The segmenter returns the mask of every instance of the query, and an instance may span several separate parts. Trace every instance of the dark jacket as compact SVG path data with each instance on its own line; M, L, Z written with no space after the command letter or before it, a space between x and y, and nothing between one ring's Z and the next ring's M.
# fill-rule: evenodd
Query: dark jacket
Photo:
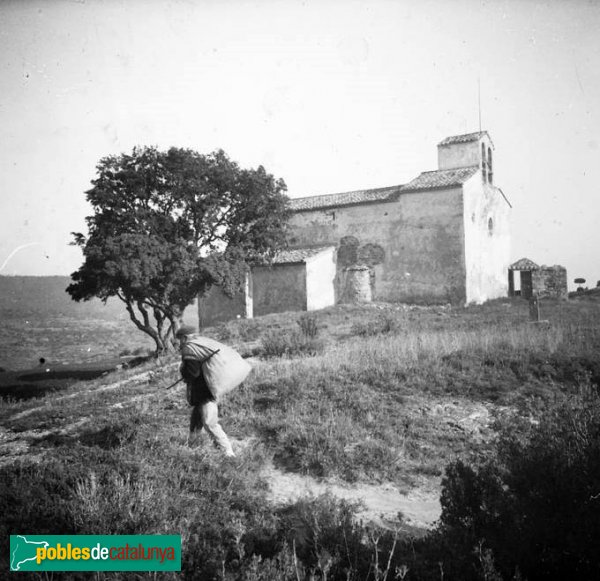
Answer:
M181 374L187 385L187 397L189 405L201 405L206 402L215 400L206 383L202 369L202 362L195 360L183 360L181 367Z

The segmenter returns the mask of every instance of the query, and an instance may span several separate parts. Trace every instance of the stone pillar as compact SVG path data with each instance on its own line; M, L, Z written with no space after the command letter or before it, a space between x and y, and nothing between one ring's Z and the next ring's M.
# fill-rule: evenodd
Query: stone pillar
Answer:
M535 322L540 322L539 301L538 297L535 293L529 300L529 309L530 321Z
M344 279L343 302L355 304L358 303L367 303L372 301L372 295L370 269L366 266L352 266L344 269Z

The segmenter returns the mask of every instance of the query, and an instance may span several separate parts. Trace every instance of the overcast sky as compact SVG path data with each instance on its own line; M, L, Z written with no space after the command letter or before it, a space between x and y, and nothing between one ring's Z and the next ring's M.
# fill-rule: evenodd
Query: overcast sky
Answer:
M583 275L593 287L600 278L600 1L516 1L444 0L193 1L54 1L0 0L0 274L68 275L81 265L81 251L68 245L71 231L85 231L84 217L91 212L84 197L101 156L130 151L135 145L180 146L207 153L221 147L244 168L261 165L286 181L291 198L407 183L421 172L437 169L437 145L444 137L479 130L478 83L480 79L482 128L488 131L495 145L495 181L513 204L512 261L525 256L540 264L564 264L570 280Z

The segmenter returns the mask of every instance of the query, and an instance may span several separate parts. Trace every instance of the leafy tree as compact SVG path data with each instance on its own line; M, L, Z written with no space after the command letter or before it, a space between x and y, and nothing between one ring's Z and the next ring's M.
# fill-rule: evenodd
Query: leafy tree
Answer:
M97 176L86 195L94 214L86 218L89 234L73 233L74 244L82 248L85 262L71 277L73 282L66 290L77 302L97 297L104 300L114 296L123 301L133 323L155 341L157 353L171 347L170 339L178 327L185 307L215 284L230 295L240 288L248 268L256 261L268 258L284 241L288 212L285 182L268 174L261 165L256 169L242 169L221 150L205 156L188 149L172 148L164 152L152 147L136 147L131 153L102 158L97 167Z

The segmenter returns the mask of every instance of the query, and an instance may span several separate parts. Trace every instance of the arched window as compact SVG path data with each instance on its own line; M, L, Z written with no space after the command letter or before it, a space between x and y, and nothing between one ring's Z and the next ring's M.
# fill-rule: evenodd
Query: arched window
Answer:
M487 159L488 169L488 181L491 185L493 182L493 173L492 156L492 152L491 148L488 148L488 155Z
M485 184L487 181L487 173L486 152L486 148L484 143L482 143L481 146L481 165L483 181Z
M491 217L489 217L488 222L488 234L491 236L493 234L494 226L493 218Z

